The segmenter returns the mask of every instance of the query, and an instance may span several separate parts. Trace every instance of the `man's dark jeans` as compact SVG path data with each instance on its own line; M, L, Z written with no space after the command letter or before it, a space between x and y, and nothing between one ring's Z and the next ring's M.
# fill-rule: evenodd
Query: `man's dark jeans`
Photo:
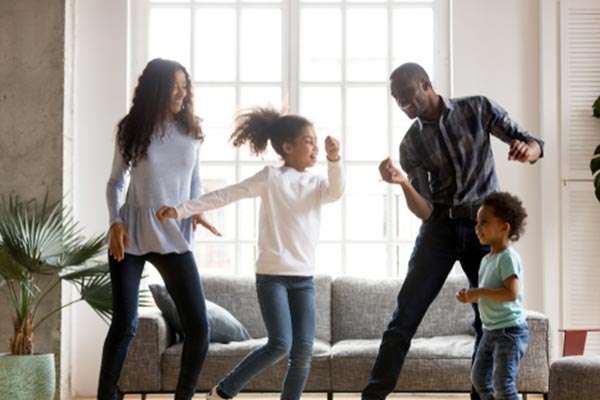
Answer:
M422 224L410 259L408 272L397 298L397 304L391 320L383 336L377 357L371 372L369 382L362 392L362 399L383 399L392 392L397 382L413 337L428 308L440 291L455 262L459 261L472 287L478 287L478 273L482 257L489 252L489 246L481 245L475 233L476 221L468 219L453 220L449 219L430 219ZM475 314L474 328L476 333L475 352L482 333L481 322L476 304L472 304ZM477 394L472 390L471 399L478 399Z
M193 397L202 367L208 350L209 340L209 326L203 290L194 257L190 251L182 254L171 253L163 255L155 253L151 253L140 256L125 254L125 258L120 263L109 256L109 261L113 299L113 316L110 328L104 344L99 382L98 400L117 400L119 395L118 383L130 344L137 330L139 293L140 282L145 262L148 261L156 267L176 305L185 331L179 378L176 389L175 400L188 400Z

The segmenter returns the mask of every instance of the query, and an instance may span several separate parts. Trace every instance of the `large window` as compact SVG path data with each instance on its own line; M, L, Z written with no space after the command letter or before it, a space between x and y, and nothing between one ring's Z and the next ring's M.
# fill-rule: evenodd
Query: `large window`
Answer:
M236 110L256 105L270 105L303 115L314 122L321 146L321 160L315 172L325 173L326 167L322 142L327 135L337 136L342 142L342 159L346 169L347 189L342 201L323 207L321 235L317 255L317 272L334 275L347 274L363 276L404 275L420 222L407 210L400 188L381 182L377 168L379 161L390 155L397 163L399 143L411 122L402 114L389 95L388 76L395 66L407 61L416 61L428 70L436 87L447 94L448 58L447 0L302 0L161 0L134 0L132 10L132 78L136 78L150 58L159 57L179 60L190 72L195 85L196 113L202 118L206 138L201 150L201 178L206 191L210 191L246 178L267 164L280 162L272 151L261 159L251 157L247 148L236 150L227 142ZM253 273L256 250L259 199L248 199L208 213L207 217L222 231L224 237L216 238L203 231L198 234L195 251L200 269L230 273Z

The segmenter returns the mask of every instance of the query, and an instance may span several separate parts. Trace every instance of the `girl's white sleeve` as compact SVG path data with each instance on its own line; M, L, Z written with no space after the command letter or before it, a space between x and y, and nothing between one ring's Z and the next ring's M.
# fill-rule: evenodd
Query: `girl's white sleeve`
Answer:
M113 162L110 176L106 186L106 190L105 192L109 216L109 226L117 222L124 222L120 215L120 211L125 201L125 195L128 184L128 177L130 169L129 165L126 164L119 150L118 142L115 143L114 151Z
M217 190L206 193L197 198L182 203L175 207L178 219L183 219L199 213L222 207L226 205L241 199L260 196L266 189L270 169L266 167L254 175L240 182Z
M320 185L321 195L321 202L324 203L334 202L342 197L345 187L345 178L341 160L335 161L327 161L328 169L328 179L321 179Z

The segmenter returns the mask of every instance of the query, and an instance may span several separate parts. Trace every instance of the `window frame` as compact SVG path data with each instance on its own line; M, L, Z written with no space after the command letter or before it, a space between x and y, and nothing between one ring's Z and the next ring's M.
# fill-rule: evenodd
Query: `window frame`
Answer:
M236 10L236 72L234 81L211 82L193 81L194 86L235 87L235 104L241 104L241 88L260 85L266 86L275 85L281 86L282 102L286 99L291 113L299 113L301 87L306 86L335 86L341 89L341 127L342 154L346 140L347 102L347 89L357 87L388 87L388 76L382 76L381 80L365 82L350 82L346 80L344 63L347 53L347 10L355 8L382 8L387 10L387 65L389 72L395 68L393 57L393 9L431 6L433 11L433 68L434 86L439 93L451 94L450 21L450 0L413 1L385 0L379 2L346 0L310 2L295 0L281 0L281 2L232 0L228 2L218 1L189 1L185 3L177 3L146 0L130 0L129 7L130 24L128 46L129 64L128 68L129 84L128 99L132 96L137 79L147 62L149 49L149 17L151 8L190 8L190 60L189 71L193 78L194 65L195 11L204 8L231 8ZM243 82L240 78L240 66L241 10L263 7L280 8L282 13L282 65L281 82ZM341 9L342 28L341 37L341 80L328 82L301 82L300 77L300 17L302 8L336 7ZM409 240L399 239L397 232L400 224L407 221L399 221L400 206L406 208L401 192L395 185L386 185L384 216L387 231L382 240L348 239L346 231L346 216L348 212L346 196L341 199L341 234L339 239L321 239L319 243L341 245L341 274L346 274L347 247L356 244L384 244L387 251L385 276L400 276L406 271L407 265L400 264L400 246L413 244L417 234ZM195 247L208 243L234 246L233 273L240 274L242 266L242 245L256 245L257 239L240 238L241 208L237 203L227 207L235 207L235 233L232 239L196 239ZM387 96L387 149L389 154L381 154L382 159L389 155L398 163L398 148L394 148L405 132L394 132L393 112L398 112L397 107L391 96ZM241 179L243 168L265 165L265 160L240 157L240 150L235 150L235 183ZM373 160L349 160L341 156L346 170L354 166L371 166L375 168L378 163ZM200 160L203 166L231 166L232 160Z

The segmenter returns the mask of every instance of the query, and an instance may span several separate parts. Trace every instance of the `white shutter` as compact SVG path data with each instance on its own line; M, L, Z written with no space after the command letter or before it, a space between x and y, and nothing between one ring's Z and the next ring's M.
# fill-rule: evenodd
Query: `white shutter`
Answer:
M567 182L563 187L563 309L564 313L563 328L600 328L600 205L593 192L591 182ZM600 353L600 338L595 334L589 336L586 348L586 352Z
M591 174L589 168L589 161L596 145L600 144L600 121L593 117L591 108L594 101L600 94L600 0L569 0L561 2L561 80L562 100L561 105L562 135L562 179L591 179Z
M562 328L600 328L600 204L595 197L589 163L595 147L600 143L600 121L593 117L591 108L594 101L600 94L600 0L562 0L561 5L561 132L562 194L562 299L563 311ZM588 334L585 354L600 354L600 333Z

